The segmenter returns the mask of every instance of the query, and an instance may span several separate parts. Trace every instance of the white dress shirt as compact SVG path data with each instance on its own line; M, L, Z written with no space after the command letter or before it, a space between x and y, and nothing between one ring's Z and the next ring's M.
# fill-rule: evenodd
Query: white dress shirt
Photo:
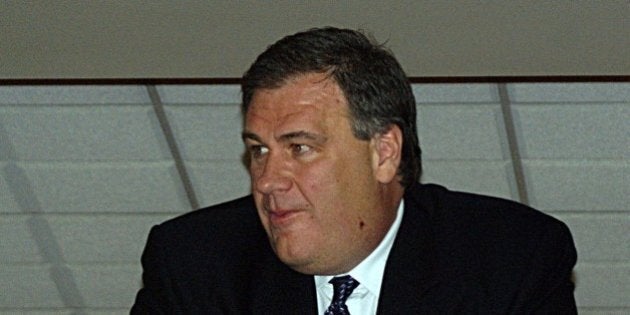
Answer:
M363 315L372 314L376 314L385 265L401 222L404 209L404 203L402 199L398 208L395 220L387 233L381 242L372 253L348 273L351 276L359 282L359 286L354 289L346 302L350 314ZM344 275L314 276L317 294L318 310L318 314L323 314L330 304L332 300L333 292L333 286L328 282L334 277Z

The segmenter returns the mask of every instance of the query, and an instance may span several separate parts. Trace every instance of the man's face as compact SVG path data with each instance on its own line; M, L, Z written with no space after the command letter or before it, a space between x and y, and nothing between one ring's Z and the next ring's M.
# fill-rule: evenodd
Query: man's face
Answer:
M254 94L246 116L243 136L249 154L252 191L260 218L276 254L286 264L297 271L308 274L335 274L349 271L368 255L378 244L391 225L395 215L395 211L387 211L382 199L383 191L380 179L378 147L375 140L359 140L352 134L348 104L338 85L324 74L313 73L298 76L278 88L257 90Z

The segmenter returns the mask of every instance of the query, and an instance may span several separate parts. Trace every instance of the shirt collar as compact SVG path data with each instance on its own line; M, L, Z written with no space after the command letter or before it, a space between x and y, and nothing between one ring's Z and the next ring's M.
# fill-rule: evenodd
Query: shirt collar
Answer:
M392 247L402 219L404 208L404 200L400 201L395 220L383 239L373 252L347 274L359 281L360 285L357 289L365 288L368 291L378 297L380 292L384 271L387 258ZM314 278L315 284L318 289L328 285L330 280L334 277L342 275L316 276Z

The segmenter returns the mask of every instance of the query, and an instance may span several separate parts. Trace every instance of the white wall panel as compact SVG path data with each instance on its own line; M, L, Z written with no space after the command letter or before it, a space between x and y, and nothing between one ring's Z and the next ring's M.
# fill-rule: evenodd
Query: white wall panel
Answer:
M0 86L0 104L11 105L68 105L72 104L77 105L110 104L114 105L131 104L148 104L150 101L145 87L139 85L109 86L85 85L87 86Z
M33 225L28 225L28 220L31 219L28 215L6 215L0 215L0 264L10 264L43 262L43 258L37 245L32 235L32 231Z
M510 164L508 162L498 161L426 161L423 165L424 171L421 182L426 183L436 183L447 187L452 190L458 190L506 198L516 200L517 196L515 189L512 185L512 177L509 171Z
M33 192L45 212L70 213L102 213L175 212L179 210L189 208L183 189L175 171L172 162L146 162L142 163L129 162L125 163L30 163L20 164L29 180Z
M215 204L244 196L250 193L250 182L248 173L240 160L231 160L227 161L214 161L206 163L196 162L188 162L192 182L198 195L200 206L206 206Z
M508 87L510 97L513 103L547 103L566 102L571 103L580 102L591 103L595 101L600 102L630 102L630 83L521 83L519 84L510 84Z
M415 84L411 86L417 103L450 103L489 103L498 102L499 100L496 84Z
M121 308L108 308L108 310L104 310L98 309L94 310L90 310L89 315L125 315L129 314L129 309L130 309L129 305Z
M630 216L626 214L594 214L590 213L580 214L568 214L558 213L554 215L566 223L571 231L578 250L578 260L584 262L617 262L630 261Z
M65 263L91 263L96 264L119 263L137 263L142 251L151 227L172 217L175 215L133 215L48 215L48 221L54 236L58 240Z
M537 208L551 211L562 210L604 211L609 210L628 211L628 196L630 196L630 185L628 185L628 179L630 175L630 164L623 161L616 162L578 161L556 161L535 160L531 161L524 161L524 165L531 204Z
M627 315L628 313L628 309L622 308L611 308L607 307L595 308L591 308L581 307L583 308L578 308L578 313L581 315Z
M75 265L71 267L76 279L77 286L81 293L87 307L100 308L131 308L137 291L141 286L141 268L137 265Z
M630 264L626 263L611 264L599 263L578 263L575 270L576 286L575 294L577 305L581 307L630 307L630 299L628 299L628 292L630 292Z
M8 310L2 309L1 312L2 315L74 315L78 314L97 315L128 315L130 307L126 306L121 308L108 308L110 307L104 309L100 308L83 308L79 311L77 308L57 309L49 309L45 310L31 309L17 308L20 310Z
M7 179L10 177L6 175L7 169L7 163L0 162L0 213L12 213L19 212L20 210L18 203L12 191L10 184Z
M176 104L228 104L237 105L241 103L241 97L240 86L232 84L234 85L168 85L156 86L163 104L169 105Z
M500 113L499 105L470 105L420 105L418 109L418 131L424 160L503 160L508 154L503 152L499 132L503 127L497 117Z
M53 310L51 309L47 310L27 309L19 307L18 310L2 310L2 315L69 315L76 314L76 310L67 309L67 310L60 309ZM89 312L90 315L95 313Z
M9 140L15 155L13 158L21 160L41 160L45 161L56 160L148 160L152 161L171 158L154 115L149 106L62 106L22 107L12 106L10 107L0 107L0 131L7 133L3 137Z
M188 106L178 105L176 106L167 106L166 108L173 130L174 135L182 153L183 158L187 160L237 159L243 154L244 148L241 136L242 120L239 107L235 105L204 105Z
M0 270L0 282L2 285L2 294L0 294L0 310L3 308L33 307L44 308L55 308L64 307L56 287L50 276L50 271L48 266L44 265L23 265L3 264Z
M519 141L521 145L522 158L531 159L618 159L630 157L630 106L626 104L608 104L604 105L592 104L565 104L567 105L515 106L515 117L519 134Z

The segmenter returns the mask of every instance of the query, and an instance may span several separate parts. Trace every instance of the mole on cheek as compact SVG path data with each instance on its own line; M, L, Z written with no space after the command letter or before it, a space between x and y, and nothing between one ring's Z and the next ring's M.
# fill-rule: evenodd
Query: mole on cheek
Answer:
M360 221L359 226L361 229L365 226L365 225L364 221Z

